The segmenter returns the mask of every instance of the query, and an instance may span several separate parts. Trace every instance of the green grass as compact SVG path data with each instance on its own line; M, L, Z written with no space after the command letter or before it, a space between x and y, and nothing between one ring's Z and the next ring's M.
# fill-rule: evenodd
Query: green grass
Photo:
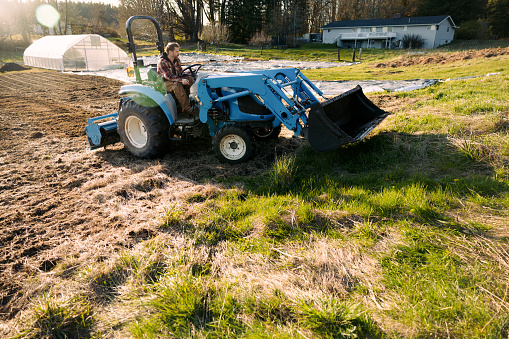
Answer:
M25 326L27 329L21 332L16 338L31 338L35 339L44 338L65 338L86 337L90 335L92 325L94 324L94 320L93 312L89 303L82 297L78 296L66 301L58 301L52 296L45 294L38 300L34 301L35 306L32 311L31 318Z
M381 257L381 264L384 269L384 281L386 288L390 289L400 306L390 312L392 316L407 324L419 324L419 336L443 336L450 335L469 338L506 337L509 326L509 318L505 315L496 314L493 309L492 299L488 291L493 291L503 295L506 283L500 281L494 267L482 262L471 261L460 257L450 250L450 240L461 241L461 237L452 232L447 232L449 238L443 238L444 232L439 232L427 226L421 229L409 228L404 231L404 244L398 246L391 252Z
M353 66L322 69L315 69L302 71L306 76L314 80L325 80L329 81L340 80L398 80L421 79L452 79L473 76L483 76L490 73L502 72L507 74L509 71L509 59L505 56L500 57L495 57L491 60L485 58L462 61L458 61L439 65L435 64L419 65L412 66L391 68L376 68L373 65L380 61L376 58L367 57L363 59L361 63ZM405 55L406 52L398 51L391 55L391 59L395 59L399 56ZM438 52L430 51L430 54Z
M507 91L509 91L509 68L501 73L496 75L477 80L468 79L442 83L440 86L432 86L422 91L408 92L401 95L407 97L417 97L426 96L426 100L422 100L413 107L428 107L439 108L443 111L450 110L455 114L468 115L474 114L481 115L492 114L509 110L509 103L507 100ZM501 88L493 90L497 86ZM509 65L509 60L505 64Z
M507 75L505 71L498 76L442 83L424 90L394 95L403 100L413 99L394 112L374 135L359 143L320 155L306 147L289 156L278 158L264 176L243 179L243 188L225 192L200 204L197 218L187 224L187 236L198 247L221 249L225 260L245 273L239 275L214 267L206 275L188 277L193 283L176 283L171 286L188 286L185 294L174 289L158 301L169 300L179 295L199 297L193 301L177 301L192 306L192 311L184 312L182 326L176 329L172 327L180 322L173 319L156 330L147 324L136 328L137 336L156 336L165 330L186 337L199 333L198 337L260 337L279 336L283 327L288 338L315 336L319 338L350 337L439 337L490 338L507 336L509 329L507 290L509 256L505 250L507 239L488 236L494 229L486 219L485 207L490 209L489 215L508 221L509 182L507 156L509 141L507 130ZM309 297L296 281L287 290L272 287L270 282L249 283L248 272L253 270L260 275L288 275L296 269L309 274L341 275L351 283L340 299L334 290L318 288L320 296ZM319 264L311 248L324 241L348 245L374 261L371 275L359 274L355 278L335 270L335 259ZM236 309L236 315L224 313L229 322L223 324L221 312L214 308L218 295L225 310ZM177 305L164 306L149 304L162 317L167 310L178 310ZM249 299L242 293L226 296L224 290L248 290ZM322 279L314 284L325 284ZM348 272L352 267L342 266Z
M302 337L298 327L319 337L333 338L362 337L368 336L373 338L382 337L378 327L360 304L349 304L335 298L315 301L291 300L278 290L259 298L240 292L237 284L228 284L220 286L208 276L194 276L181 272L174 274L169 274L163 277L152 293L157 296L146 306L152 310L154 315L140 320L129 327L135 338L152 338L167 336L183 338L202 337L216 338L231 337L245 337L260 338L276 336L289 338Z
M0 51L0 64L16 62L23 62L23 52L5 51Z
M246 181L244 189L229 191L203 203L197 219L187 225L189 239L200 248L231 248L222 254L238 268L246 266L246 260L258 262L254 269L263 271L269 259L274 271L283 275L306 264L306 246L322 239L331 239L355 245L364 255L373 257L379 264L379 280L354 280L355 289L339 300L334 292L306 300L306 292L291 292L275 288L263 290L249 284L242 275L233 277L219 267L193 272L188 265L163 277L152 293L158 298L146 305L153 317L139 321L130 331L137 337L155 337L169 335L180 337L280 337L282 330L290 338L314 336L319 338L429 336L448 336L475 338L502 337L508 334L509 319L504 312L508 269L499 270L498 262L508 263L509 256L500 252L494 256L483 251L492 243L483 237L492 227L477 220L482 214L475 213L463 221L453 217L465 214L464 204L472 204L476 209L491 206L507 219L508 177L498 178L485 166L475 167L479 161L450 146L446 135L433 135L431 127L425 127L430 136L406 137L397 141L385 135L374 137L358 145L323 155L304 149L296 155L276 160L266 176ZM372 318L374 312L376 317L406 330L399 333L389 326L383 329ZM370 303L355 303L372 296L386 302L379 309ZM389 238L399 239L387 244Z

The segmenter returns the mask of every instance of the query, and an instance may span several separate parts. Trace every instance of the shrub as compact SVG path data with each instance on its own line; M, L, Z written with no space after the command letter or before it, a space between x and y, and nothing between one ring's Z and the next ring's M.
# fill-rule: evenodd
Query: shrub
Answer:
M424 43L424 39L419 35L415 34L410 34L412 35L405 34L402 40L403 46L403 48L418 49L423 47Z
M250 40L249 43L250 44L260 46L258 47L262 48L265 46L269 45L272 39L269 35L262 31L263 32L258 32L254 34L253 35Z
M103 28L101 34L102 35L106 37L118 38L122 37L121 36L118 31L114 28L110 26Z
M204 41L208 43L213 43L217 44L224 43L228 42L230 38L230 33L227 26L216 23L211 23L208 25L204 26L199 38Z

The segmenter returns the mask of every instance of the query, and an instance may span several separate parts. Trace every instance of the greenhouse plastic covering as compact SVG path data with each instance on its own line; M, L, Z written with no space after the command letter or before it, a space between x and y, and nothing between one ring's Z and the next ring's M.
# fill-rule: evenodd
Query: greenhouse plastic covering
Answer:
M129 62L129 58L126 52L108 40L96 34L88 34L86 35L58 35L46 36L36 41L25 50L24 55L24 63L28 66L65 71L90 71L119 68L127 66Z

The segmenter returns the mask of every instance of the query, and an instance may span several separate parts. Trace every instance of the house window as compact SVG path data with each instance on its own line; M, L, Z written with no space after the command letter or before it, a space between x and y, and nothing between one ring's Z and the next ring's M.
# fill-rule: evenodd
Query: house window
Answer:
M436 30L438 31L440 26L438 25L436 25Z
M403 31L407 31L407 26L404 26L403 29Z
M356 32L356 28L353 28L352 31L353 32L355 33Z
M451 31L450 30L450 27L447 27L447 32Z
M327 30L328 34L331 30L329 29Z

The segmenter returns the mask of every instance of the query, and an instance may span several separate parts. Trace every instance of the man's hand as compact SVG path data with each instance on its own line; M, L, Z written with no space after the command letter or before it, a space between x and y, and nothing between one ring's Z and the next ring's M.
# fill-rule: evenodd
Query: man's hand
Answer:
M189 85L189 80L187 79L182 79L182 84L185 85Z

